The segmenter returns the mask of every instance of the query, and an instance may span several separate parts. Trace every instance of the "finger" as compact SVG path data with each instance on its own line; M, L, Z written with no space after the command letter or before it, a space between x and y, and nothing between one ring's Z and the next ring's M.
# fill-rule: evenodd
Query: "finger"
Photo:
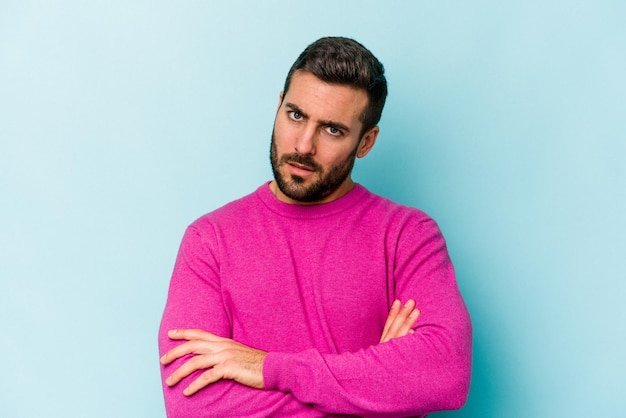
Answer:
M213 355L209 354L204 354L206 355L195 356L191 358L174 371L166 380L165 382L169 387L174 386L187 377L196 371L200 370L209 369L215 365L215 359Z
M180 358L190 354L194 354L194 347L197 343L195 341L193 342L188 341L173 348L164 354L160 359L160 363L163 365L167 365Z
M392 305L382 332L381 338L380 342L385 342L386 337L389 330L400 309L401 302L400 301L396 299L394 301Z
M210 369L203 373L196 379L186 388L182 391L185 396L190 396L194 394L203 388L222 379L224 376L220 372L218 367L213 367L215 368Z
M419 315L419 311L415 309L415 301L410 298L400 310L391 325L385 337L387 341L392 338L400 337L406 335L411 328L415 323Z
M169 364L178 359L191 354L204 354L213 352L217 349L217 345L221 342L214 341L198 340L192 340L181 344L173 348L163 355L160 360L161 364L165 365Z
M412 331L413 331L412 327L413 327L417 320L421 312L417 309L413 309L398 329L396 333L395 337L400 337L406 335Z
M385 342L391 339L401 337L415 332L413 328L412 328L416 322L420 314L419 310L415 309L404 319L404 315L396 317L395 323L385 336L381 340L381 342Z
M218 340L222 340L223 338L216 335L200 329L175 329L168 331L168 337L173 340L180 340L184 339L189 340L210 340L214 341Z
M407 318L413 310L415 306L415 302L413 299L409 299L401 308L398 313L398 314L389 328L388 333L395 335L402 326Z

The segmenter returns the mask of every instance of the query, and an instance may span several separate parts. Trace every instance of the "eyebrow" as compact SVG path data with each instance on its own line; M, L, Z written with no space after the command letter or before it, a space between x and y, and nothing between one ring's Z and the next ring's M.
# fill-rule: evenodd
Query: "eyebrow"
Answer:
M334 128L342 130L347 133L350 132L350 128L346 125L340 122L331 120L322 120L318 122L322 125L335 127ZM309 115L304 112L300 107L292 103L288 102L284 105L291 110L300 113L305 119L309 119Z

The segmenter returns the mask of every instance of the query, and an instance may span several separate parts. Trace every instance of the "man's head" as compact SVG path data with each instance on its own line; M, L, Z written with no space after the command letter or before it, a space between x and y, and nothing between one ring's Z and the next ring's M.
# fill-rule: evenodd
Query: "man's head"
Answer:
M377 125L381 117L387 94L387 84L382 63L366 48L361 44L354 40L342 37L324 37L310 44L300 55L289 70L282 93L287 95L294 73L298 70L310 72L322 81L332 84L345 85L364 90L368 98L368 105L360 117L363 125L361 132L361 136L368 130Z
M364 157L373 146L379 131L377 124L380 118L387 92L383 66L370 52L357 42L344 38L322 38L305 49L290 70L280 99L273 131L270 156L275 180L270 186L279 199L289 203L302 204L324 203L337 199L349 191L354 184L350 176L356 157Z

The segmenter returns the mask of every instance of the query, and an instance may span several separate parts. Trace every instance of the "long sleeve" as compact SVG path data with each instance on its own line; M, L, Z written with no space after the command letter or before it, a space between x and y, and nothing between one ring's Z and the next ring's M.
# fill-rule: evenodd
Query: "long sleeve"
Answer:
M435 222L420 211L401 206L373 194L359 186L340 199L324 205L308 206L287 205L276 200L265 184L254 193L198 219L186 231L174 269L159 335L159 346L161 355L181 342L169 340L167 330L181 328L199 328L267 352L263 368L265 390L252 389L231 381L219 381L186 398L181 392L199 373L192 375L171 389L163 384L166 408L169 417L238 416L280 416L309 417L339 415L376 416L424 416L433 411L460 408L468 395L471 365L471 328L469 316L458 289L444 240ZM420 313L414 334L377 344L391 304L394 299L415 299ZM161 369L163 381L187 359L181 359Z
M195 227L189 227L182 241L172 276L166 305L159 330L159 350L160 356L182 342L168 339L166 331L180 328L203 329L224 337L232 337L231 321L221 296L219 265L215 243L206 232L202 235ZM219 381L190 397L183 396L182 390L201 373L197 371L174 387L168 387L165 383L165 379L189 358L182 358L167 366L161 366L162 381L167 417L172 418L246 416L265 416L269 412L285 416L320 416L314 411L310 412L291 396L277 391L262 391L250 388L228 380Z
M443 238L432 219L418 223L410 221L404 224L396 248L393 266L396 297L402 300L414 297L421 312L415 333L353 352L334 354L324 354L312 349L297 353L270 353L265 360L264 375L266 387L291 393L301 402L313 405L320 410L331 413L353 414L363 416L406 416L423 415L434 411L460 408L465 402L469 388L471 365L471 326L469 316L459 292Z

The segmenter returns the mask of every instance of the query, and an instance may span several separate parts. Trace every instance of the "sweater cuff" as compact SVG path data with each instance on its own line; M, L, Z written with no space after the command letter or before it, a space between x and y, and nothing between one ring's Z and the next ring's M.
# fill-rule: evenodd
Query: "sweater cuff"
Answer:
M262 370L263 374L264 388L267 390L274 390L278 389L279 382L279 378L284 369L281 363L282 358L284 357L284 353L273 352L269 352L265 358L264 361Z
M284 392L292 392L297 389L298 381L302 384L301 380L304 375L302 369L306 362L306 358L313 353L307 354L308 351L315 351L313 350L307 350L303 352L295 353L269 352L264 360L263 367L264 388L267 390L278 390Z

